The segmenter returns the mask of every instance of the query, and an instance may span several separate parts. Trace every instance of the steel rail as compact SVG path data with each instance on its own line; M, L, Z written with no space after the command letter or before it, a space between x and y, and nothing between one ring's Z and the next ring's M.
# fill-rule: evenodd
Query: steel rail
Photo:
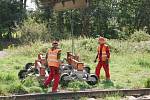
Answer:
M0 96L0 100L72 100L76 99L75 100L81 97L104 97L108 95L120 95L124 96L139 95L150 95L150 88L144 88L140 89L122 89L106 90L91 90L85 91L69 92L63 92L53 93L49 93L43 94L45 93L37 94L28 94L20 95L4 96Z

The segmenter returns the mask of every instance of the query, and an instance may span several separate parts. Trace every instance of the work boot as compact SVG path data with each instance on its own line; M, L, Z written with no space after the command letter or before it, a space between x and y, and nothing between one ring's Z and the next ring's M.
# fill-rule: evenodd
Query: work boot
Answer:
M107 84L108 83L113 82L109 79L106 79Z
M103 79L102 84L107 83L111 83L111 80L109 79L105 79L107 80L104 80Z

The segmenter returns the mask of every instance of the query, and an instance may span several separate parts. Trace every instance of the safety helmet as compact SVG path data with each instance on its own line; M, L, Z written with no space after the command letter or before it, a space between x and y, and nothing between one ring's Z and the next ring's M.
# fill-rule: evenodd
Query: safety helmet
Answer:
M98 41L101 43L106 43L106 39L103 37L99 37Z
M55 47L59 45L58 42L59 41L53 41L52 43L52 47Z
M52 44L58 44L58 41L53 41Z

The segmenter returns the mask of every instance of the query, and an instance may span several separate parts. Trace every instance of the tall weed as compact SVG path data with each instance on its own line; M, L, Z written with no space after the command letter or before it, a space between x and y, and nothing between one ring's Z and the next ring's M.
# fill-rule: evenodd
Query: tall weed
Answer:
M8 88L8 92L18 94L22 94L27 93L27 91L25 87L19 82L14 82L13 84L12 82Z
M140 30L141 31L135 31L134 34L131 35L130 40L133 42L137 42L146 41L150 41L150 35L148 34L144 31Z

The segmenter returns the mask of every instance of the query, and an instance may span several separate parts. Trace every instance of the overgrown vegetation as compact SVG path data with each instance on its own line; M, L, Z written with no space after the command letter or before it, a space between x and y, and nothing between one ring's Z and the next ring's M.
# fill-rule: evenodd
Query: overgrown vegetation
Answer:
M131 41L135 42L146 41L150 40L150 35L145 33L145 31L140 31L142 30L138 31L135 31L134 34L131 35Z
M47 28L46 27L46 23L39 23L34 20L35 19L28 18L28 19L24 21L22 25L17 27L16 29L16 33L15 33L17 38L19 38L20 42L23 43L34 42L38 40L48 41L49 40L50 42L51 38L51 34L49 33Z
M142 49L141 46L145 47L150 44L148 43L150 42L134 42L119 40L108 40L108 44L111 48L111 55L110 66L111 76L112 82L105 82L105 77L103 69L102 68L101 77L101 82L98 84L94 86L89 86L87 83L83 82L76 81L69 83L68 87L64 89L76 91L79 90L84 90L93 88L94 89L112 89L117 88L115 89L128 88L136 88L149 87L149 81L146 81L149 75L150 63L149 64L150 55L147 49ZM37 93L46 92L40 86L38 82L35 77L28 77L23 83L19 82L17 75L19 71L26 63L30 62L34 62L34 61L37 57L38 52L46 53L47 49L52 45L48 42L49 43L45 43L43 42L39 41L35 43L31 43L28 45L19 46L15 47L11 46L10 47L7 51L8 52L12 52L6 58L0 59L0 81L0 94L3 95L7 95L17 93L15 94L22 93ZM77 38L79 39L75 39L75 51L79 56L80 54L81 60L86 63L85 64L89 65L92 70L94 74L96 63L93 62L93 61L96 55L96 50L98 43L97 44L97 39L91 38ZM72 50L71 47L71 40L62 40L61 43L60 47L62 48L62 59L66 57L66 52Z

